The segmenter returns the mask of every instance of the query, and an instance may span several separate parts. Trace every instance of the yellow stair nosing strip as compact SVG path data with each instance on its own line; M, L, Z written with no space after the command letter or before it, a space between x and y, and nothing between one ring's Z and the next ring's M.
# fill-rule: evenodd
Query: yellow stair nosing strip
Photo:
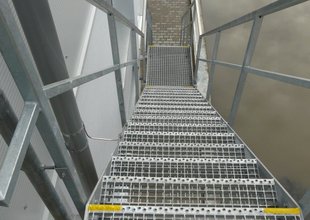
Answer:
M114 205L98 204L89 204L88 207L88 211L122 211L122 206L120 205Z
M301 212L300 208L264 208L263 211L264 213L269 214L286 214L297 215L295 214L300 215L301 213Z

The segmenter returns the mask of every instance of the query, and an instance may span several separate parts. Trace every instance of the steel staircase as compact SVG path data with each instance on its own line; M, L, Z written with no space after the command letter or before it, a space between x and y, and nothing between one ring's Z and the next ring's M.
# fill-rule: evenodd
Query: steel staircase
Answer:
M302 219L299 208L286 192L230 127L214 108L199 92L192 84L192 73L190 53L190 47L150 47L148 53L147 84L136 106L134 113L124 129L121 140L107 169L97 186L87 206L85 219L199 219L288 219L292 220Z

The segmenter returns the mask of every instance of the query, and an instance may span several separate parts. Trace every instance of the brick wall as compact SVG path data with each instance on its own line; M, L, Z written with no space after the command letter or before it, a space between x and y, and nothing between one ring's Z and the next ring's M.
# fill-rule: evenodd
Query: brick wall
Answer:
M181 18L189 4L189 0L148 0L148 6L152 16L153 40L153 44L158 45L168 45L175 46L179 45L180 39Z

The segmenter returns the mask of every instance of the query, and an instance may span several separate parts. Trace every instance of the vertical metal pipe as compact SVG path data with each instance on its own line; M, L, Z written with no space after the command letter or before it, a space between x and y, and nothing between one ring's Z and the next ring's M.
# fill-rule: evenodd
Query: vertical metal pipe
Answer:
M26 174L28 178L31 182L35 189L50 212L53 217L58 220L64 219L65 220L70 220L71 218L68 210L58 194L45 171L42 168L41 163L31 144L30 143L27 151L22 165L22 169ZM18 120L12 109L2 93L0 90L0 132L8 146L14 133Z
M255 49L255 48L260 31L263 19L263 17L256 17L253 22L252 28L244 58L242 67L240 75L235 93L230 113L228 121L231 127L232 126L233 126L238 109L242 94L247 76L248 72L247 72L245 67L249 66L251 62Z
M113 61L114 65L119 64L120 62L117 33L115 18L113 14L109 12L107 15L108 21L110 38L111 44ZM121 70L119 69L115 71L115 76L117 91L119 106L120 115L121 119L122 126L126 125L126 117L124 101L123 90L122 81ZM112 0L108 0L107 2L111 5L112 5Z
M217 58L218 49L220 40L220 33L222 32L217 32L215 38L215 40L212 53L211 64L209 74L209 79L207 91L207 97L206 95L207 100L210 100L213 86L214 75L215 71L215 64L214 62Z
M50 9L47 0L30 0L26 1L20 0L14 0L13 2L31 50L42 80L45 85L68 78L69 76L63 56ZM59 125L63 134L67 147L73 160L85 191L88 196L96 184L98 179L85 132L83 128L83 123L80 116L75 98L72 90L51 99L51 103Z

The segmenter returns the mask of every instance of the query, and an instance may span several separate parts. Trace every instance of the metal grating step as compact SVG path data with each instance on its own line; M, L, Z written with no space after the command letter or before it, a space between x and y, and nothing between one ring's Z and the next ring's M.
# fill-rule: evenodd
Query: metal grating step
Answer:
M243 145L233 144L224 145L222 144L215 144L211 145L201 144L166 143L132 142L125 142L121 141L119 145L117 153L118 156L135 157L170 158L218 158L237 159L241 159L245 158Z
M149 85L172 86L190 86L192 83L192 73L191 64L190 47L149 47L148 56L146 84Z
M227 125L223 123L224 124L209 124L205 125L197 124L191 124L163 123L139 123L129 122L127 126L127 131L139 131L160 132L191 132L198 133L229 133L230 131Z
M147 96L154 96L171 97L197 97L201 98L203 97L198 91L192 92L194 91L177 91L179 90L170 91L168 90L164 91L158 90L160 91L144 91L142 95L142 96L146 97Z
M235 144L235 137L234 133L204 133L182 132L140 132L124 131L122 140L126 141L139 142L143 142L166 143L195 143L216 144Z
M167 92L143 92L143 95L142 93L141 98L151 98L149 99L156 98L161 98L166 99L170 98L181 99L193 99L194 102L194 99L204 99L204 97L199 93L192 93L174 92L173 93Z
M157 102L153 101L148 102L144 101L139 101L136 107L138 107L142 105L149 106L149 108L152 108L154 104L154 106L159 106L174 107L178 107L176 106L183 107L183 106L190 107L196 107L200 108L202 107L206 107L213 108L206 102L200 102L180 101L161 101Z
M259 178L259 174L257 164L255 159L224 159L180 158L160 158L138 157L122 157L116 156L112 158L110 173L111 176L145 177L163 177L186 178L240 178L255 179Z
M137 109L134 111L134 115L158 115L167 116L172 115L176 116L180 115L180 116L184 115L203 116L218 116L217 112L216 111L198 110L170 110L166 109L162 110L153 109L149 109L145 108L147 109Z
M257 180L241 179L212 179L160 178L130 177L116 177L104 176L102 180L101 191L99 198L99 204L141 205L152 206L170 206L193 207L274 207L277 205L275 188L273 179L261 179Z
M191 86L146 86L144 90L144 91L149 92L176 92L174 91L181 92L188 92L199 93L197 89L195 87Z
M87 220L124 220L122 219L131 220L189 220L209 220L213 219L220 220L230 220L234 219L239 220L299 220L301 219L299 215L291 214L292 215L276 214L271 214L265 213L264 208L212 208L190 207L182 207L148 206L122 206L121 211L117 212L104 212L96 211L89 213Z
M180 103L178 102L189 103L204 103L207 101L202 97L184 96L156 96L144 95L139 99L139 103L141 102L146 103L151 102L149 103L154 103L169 102L169 103L173 102Z
M153 123L175 123L194 124L205 124L203 125L211 124L222 123L224 122L222 118L220 117L211 117L191 116L149 116L137 115L133 115L129 122L139 122L144 123L142 122Z
M158 105L157 103L153 105L148 105L143 103L136 106L136 110L154 111L155 110L165 110L169 111L174 110L193 111L198 110L205 110L214 111L212 107L210 106L200 106L180 105Z

